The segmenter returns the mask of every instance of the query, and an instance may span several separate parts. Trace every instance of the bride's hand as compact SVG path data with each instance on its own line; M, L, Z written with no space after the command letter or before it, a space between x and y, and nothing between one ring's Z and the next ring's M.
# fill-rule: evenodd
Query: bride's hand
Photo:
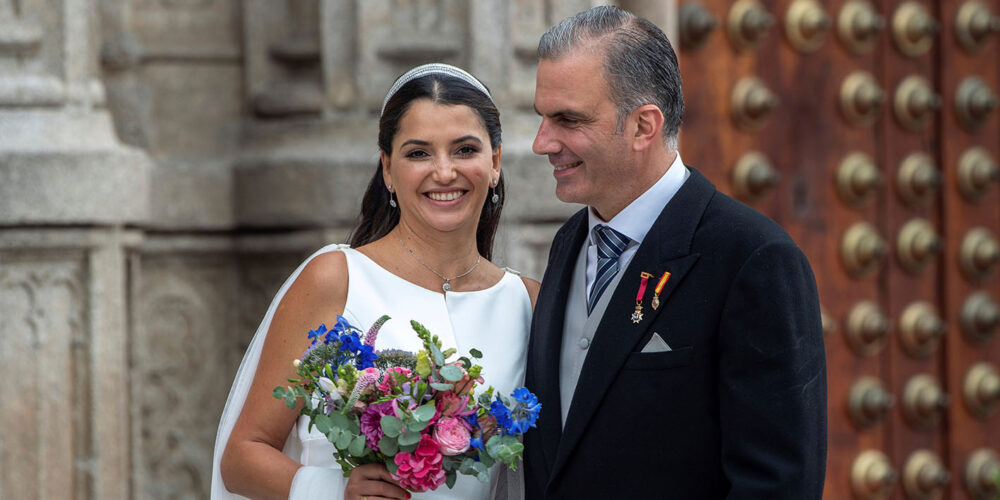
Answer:
M378 464L366 464L355 468L351 471L345 491L345 500L406 500L410 498L410 493L398 486L384 465Z

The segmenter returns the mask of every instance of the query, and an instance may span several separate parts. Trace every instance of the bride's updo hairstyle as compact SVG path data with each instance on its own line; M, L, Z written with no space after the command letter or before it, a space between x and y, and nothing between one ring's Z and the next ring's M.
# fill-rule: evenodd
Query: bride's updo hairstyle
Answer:
M476 80L477 86L461 77L454 76L459 69L444 65L429 65L413 70L397 80L398 89L386 99L380 119L378 143L379 149L389 155L392 151L392 142L399 128L399 121L413 102L419 99L428 99L437 104L468 106L478 114L487 130L492 148L495 152L501 143L501 129L499 112L484 86ZM349 240L350 247L355 248L374 241L386 235L398 224L400 216L399 209L390 207L390 195L382 175L381 157L364 195L358 224ZM491 259L493 243L505 198L503 174L494 189L500 200L494 204L488 195L481 210L476 236L478 251L487 259ZM429 67L428 73L405 82L406 76ZM461 72L471 80L471 75ZM440 72L434 68L444 68Z

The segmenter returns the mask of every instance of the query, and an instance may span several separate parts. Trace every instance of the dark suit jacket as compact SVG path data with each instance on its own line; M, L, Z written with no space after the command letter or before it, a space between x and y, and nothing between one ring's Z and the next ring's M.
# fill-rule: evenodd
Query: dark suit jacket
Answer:
M603 316L582 369L565 426L560 426L559 361L567 297L575 260L586 238L587 213L580 210L561 228L554 239L534 315L527 362L526 385L537 394L543 406L537 429L525 434L525 478L528 499L668 498L685 499L819 499L823 491L826 451L826 386L825 357L816 285L807 259L783 230L769 218L717 191L712 183L692 168L690 177L664 209L629 264ZM638 325L630 321L642 271L653 273L643 306L644 318ZM672 273L655 312L651 307L652 288L664 270ZM655 331L673 348L670 352L640 353Z

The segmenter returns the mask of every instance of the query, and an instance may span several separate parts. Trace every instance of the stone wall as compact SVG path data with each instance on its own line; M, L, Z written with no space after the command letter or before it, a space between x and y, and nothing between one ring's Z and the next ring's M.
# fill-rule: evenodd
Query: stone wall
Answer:
M577 208L557 202L548 164L529 150L538 120L531 111L537 38L549 24L598 2L587 0L0 0L0 378L0 498L207 498L215 427L236 367L274 291L300 260L322 244L345 241L357 214L361 193L376 166L376 112L393 78L416 64L443 60L469 69L490 86L502 111L504 131L504 170L509 194L495 260L540 279L553 231ZM661 2L632 2L652 17L664 8Z

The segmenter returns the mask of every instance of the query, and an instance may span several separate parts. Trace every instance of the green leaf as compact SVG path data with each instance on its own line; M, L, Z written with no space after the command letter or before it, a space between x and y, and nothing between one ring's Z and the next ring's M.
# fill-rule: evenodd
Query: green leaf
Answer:
M458 382L463 378L464 374L461 369L456 366L452 365L447 365L441 367L439 371L441 377L450 382Z
M487 472L488 471L486 467L483 463L479 462L474 462L473 464L473 468L476 472L481 473Z
M279 399L285 398L284 397L286 391L285 388L278 386L279 387L275 387L272 393L274 398Z
M391 415L384 415L381 419L380 424L385 435L394 438L398 437L402 431L402 422L397 418Z
M485 484L489 484L490 482L490 476L488 472L480 472L477 476L480 482L484 483Z
M429 424L429 422L420 421L416 420L411 420L406 423L406 428L407 432L414 432L418 433L424 430Z
M356 457L360 457L364 455L366 450L366 441L365 436L361 435L357 435L353 440L350 445L348 450L351 455Z
M486 453L481 451L479 454L480 461L488 468L492 467L495 463L495 460Z
M421 438L421 434L417 432L407 432L399 437L398 442L401 447L403 446L414 445L418 444Z
M385 463L386 467L391 474L396 474L399 466L392 460L390 460Z
M378 443L378 447L380 452L390 457L396 455L399 450L397 439L390 437L387 435L381 438Z
M430 386L434 389L440 391L446 391L451 390L454 388L454 384L436 383L431 383Z
M292 392L286 392L284 398L286 406L290 409L294 409L296 405L296 398Z
M469 350L469 352L472 357L476 359L481 359L483 356L482 352L474 348Z
M327 438L331 443L335 444L338 439L343 431L339 428L333 426L327 434Z
M453 471L451 471L446 473L446 481L445 483L449 489L453 488L457 479L457 474Z
M335 447L340 450L344 450L348 448L354 436L347 432L342 432L335 443Z
M459 472L466 475L472 475L475 473L474 464L477 462L471 458L465 458L461 464L459 468Z
M321 414L313 418L313 422L315 423L316 427L321 433L326 434L330 432L330 430L333 426L333 422L329 416Z
M449 358L457 352L455 348L449 348L442 352L442 354L446 359Z
M432 404L426 404L421 406L415 410L413 414L415 419L425 422L429 422L433 418L436 413L436 407Z
M400 445L399 447L399 451L403 452L412 453L417 448L417 444L415 442L414 444L406 445Z
M335 411L329 415L332 425L333 425L342 429L346 429L350 428L350 420L347 416Z
M445 365L445 358L443 354L437 346L432 343L429 346L431 355L435 364L439 367Z

